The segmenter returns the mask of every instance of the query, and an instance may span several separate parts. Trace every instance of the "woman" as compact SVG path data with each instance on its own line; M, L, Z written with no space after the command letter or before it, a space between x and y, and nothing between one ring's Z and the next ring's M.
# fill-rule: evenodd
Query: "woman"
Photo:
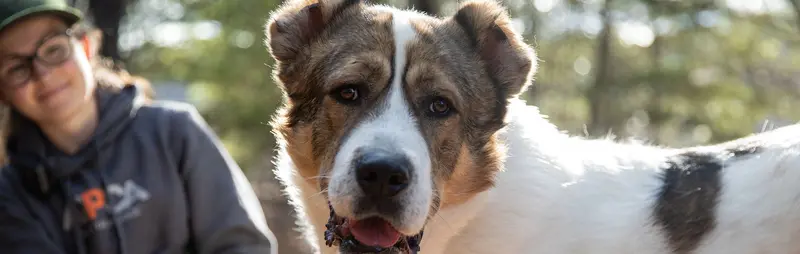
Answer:
M126 253L277 253L276 247L255 194L244 175L196 110L189 105L178 103L151 103L145 98L146 91L131 84L132 80L122 72L103 67L96 55L99 40L96 33L87 33L77 26L82 14L64 4L64 0L0 1L0 101L10 109L7 126L7 165L0 174L0 253Z

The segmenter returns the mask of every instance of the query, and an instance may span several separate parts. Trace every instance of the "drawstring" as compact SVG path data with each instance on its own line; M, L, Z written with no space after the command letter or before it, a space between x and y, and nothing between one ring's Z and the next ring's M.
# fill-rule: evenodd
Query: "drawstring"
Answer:
M113 224L113 230L115 231L115 235L118 241L119 252L118 253L122 254L126 254L126 244L123 230L122 229L122 224L115 214L113 209L109 209L109 216ZM95 153L95 158L93 161L94 167L99 173L100 177L100 181L106 193L108 189L108 185L106 183L106 178L105 171L99 166L104 165L100 162L101 158L100 154L100 148L97 144L97 142L93 142L92 147ZM106 197L110 200L110 196Z
M118 245L118 254L127 254L127 249L124 234L122 230L122 224L119 219L115 216L113 209L108 209L108 214L113 226L113 228ZM107 194L108 189L105 172L100 166L104 164L101 163L100 149L96 142L93 142L89 145L94 153L91 167L99 173L99 181L103 188L103 192ZM74 199L74 192L69 184L63 184L63 190L66 195L63 223L64 230L68 230L73 227L71 203ZM84 234L81 228L76 228L74 235L74 239L77 245L78 253L82 254L86 254L87 250L85 244ZM111 204L110 195L105 195L109 202L106 204Z
M118 253L122 254L126 254L127 249L122 224L119 219L115 214L113 209L109 209L109 215L110 219L113 224L115 235L118 241L118 245L119 251ZM107 191L107 186L104 179L106 175L101 171L101 183Z
M73 207L72 205L75 192L74 192L69 184L62 184L61 187L65 197L64 202L63 229L66 231L73 229L72 217ZM73 239L75 243L77 249L77 253L82 254L88 253L86 246L85 238L83 234L82 229L79 227L74 229Z

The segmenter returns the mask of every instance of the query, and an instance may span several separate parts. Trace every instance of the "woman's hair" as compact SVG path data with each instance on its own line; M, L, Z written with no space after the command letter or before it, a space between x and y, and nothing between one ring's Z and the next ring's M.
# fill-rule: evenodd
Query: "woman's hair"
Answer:
M115 62L114 60L100 55L100 48L102 44L102 32L96 28L87 23L77 23L71 28L72 36L79 40L89 40L90 47L84 47L90 57L89 61L92 68L92 72L97 85L95 89L100 89L112 91L119 91L123 88L129 86L136 86L142 91L147 100L152 100L155 94L150 84L146 79L129 74L119 62ZM0 105L0 166L7 163L6 142L11 130L15 123L8 105Z
M90 42L91 48L84 48L91 57L89 59L94 77L99 89L107 89L118 90L127 86L135 85L142 90L148 99L154 98L154 92L148 81L144 78L132 75L125 70L122 63L103 56L99 54L102 43L102 31L93 27L87 23L78 23L71 28L73 37L80 39L84 38Z

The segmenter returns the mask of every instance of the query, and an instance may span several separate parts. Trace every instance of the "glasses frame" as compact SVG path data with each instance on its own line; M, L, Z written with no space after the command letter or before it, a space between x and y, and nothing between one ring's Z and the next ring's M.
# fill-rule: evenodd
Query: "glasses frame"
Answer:
M21 59L23 63L30 69L29 72L28 77L21 81L10 83L7 82L4 77L0 76L0 85L4 88L14 90L19 89L27 85L32 78L36 75L34 69L37 61L46 67L50 68L61 65L69 60L74 55L75 49L70 45L68 46L66 55L61 59L55 62L49 62L44 58L40 56L41 52L41 47L51 40L62 37L66 37L70 40L74 38L72 30L68 29L51 35L44 38L38 42L34 53L30 55L14 55L13 57Z

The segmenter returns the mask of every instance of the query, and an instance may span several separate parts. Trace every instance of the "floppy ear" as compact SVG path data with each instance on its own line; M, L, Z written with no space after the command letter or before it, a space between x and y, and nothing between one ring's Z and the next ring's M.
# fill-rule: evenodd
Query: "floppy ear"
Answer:
M309 61L311 45L323 32L333 20L337 16L346 9L362 3L360 0L288 0L272 14L265 27L266 39L265 43L276 62L274 73L278 86L291 98L309 97L313 95L313 86L302 85L302 82L313 78L307 65Z
M472 42L475 49L485 63L485 67L492 78L498 90L502 92L506 99L514 98L524 91L530 83L537 66L537 59L534 51L511 26L509 16L505 8L495 1L489 0L471 1L463 3L452 19L462 27Z
M297 57L300 52L305 47L320 34L336 15L343 9L352 5L361 4L361 0L289 0L271 14L270 18L266 25L266 43L271 53L276 60L281 61L289 61Z

